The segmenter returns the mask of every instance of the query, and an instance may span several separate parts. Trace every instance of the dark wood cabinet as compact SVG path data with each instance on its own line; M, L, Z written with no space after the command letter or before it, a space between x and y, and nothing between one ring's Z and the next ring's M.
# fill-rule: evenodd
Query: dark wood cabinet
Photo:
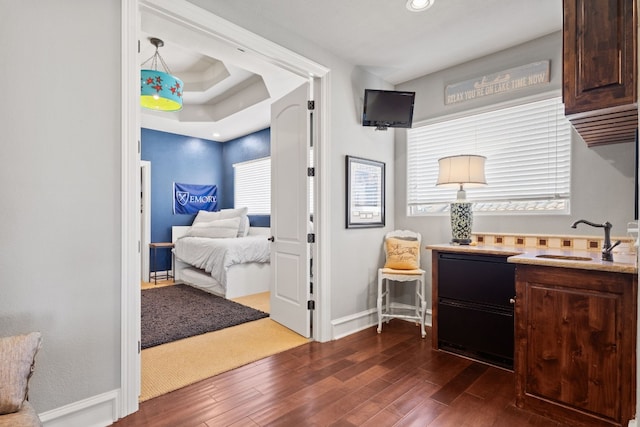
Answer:
M437 349L441 349L509 369L513 369L514 335L514 312L513 299L515 295L515 265L507 263L507 256L454 253L434 251L432 261L432 302L432 340L432 346Z
M626 426L635 413L635 386L636 372L635 363L637 275L629 274L518 264L516 271L516 335L515 362L517 406L533 410L571 425Z
M635 141L635 132L638 126L637 91L637 31L636 0L564 0L563 55L563 96L565 107L565 114L588 145L595 145Z

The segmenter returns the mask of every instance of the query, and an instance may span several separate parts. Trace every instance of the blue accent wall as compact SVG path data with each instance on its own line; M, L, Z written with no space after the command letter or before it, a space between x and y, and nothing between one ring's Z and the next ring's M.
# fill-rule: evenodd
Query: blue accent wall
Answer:
M222 144L218 142L152 130L142 128L141 133L141 159L151 161L151 242L171 242L171 226L176 225L190 225L196 215L174 215L172 207L173 193L173 182L178 182L194 184L213 184L222 187ZM170 256L167 250L159 250L155 270L165 270L170 268Z
M233 208L234 194L233 180L234 182L233 163L257 159L270 156L270 132L269 128L224 143L141 128L141 160L151 161L151 242L171 242L171 226L176 225L190 225L196 215L174 215L172 210L173 192L173 181L192 184L213 184L218 186L219 209ZM170 251L160 250L157 255L157 270L162 271L170 268ZM250 223L254 226L270 226L270 216L250 216Z

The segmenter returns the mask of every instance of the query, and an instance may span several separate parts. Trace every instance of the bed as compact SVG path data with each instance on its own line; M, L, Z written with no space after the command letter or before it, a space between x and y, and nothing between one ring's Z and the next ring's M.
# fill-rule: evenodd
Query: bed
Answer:
M174 245L174 271L176 281L190 285L229 299L247 295L269 291L271 279L270 262L270 227L249 227L246 235L238 237L216 238L190 235L191 226L172 226L172 241Z

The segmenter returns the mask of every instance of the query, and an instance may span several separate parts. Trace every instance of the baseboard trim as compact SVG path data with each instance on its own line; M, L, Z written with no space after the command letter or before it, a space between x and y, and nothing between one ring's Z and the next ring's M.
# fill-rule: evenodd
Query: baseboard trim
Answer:
M114 390L95 396L52 410L44 412L39 415L44 427L104 427L109 426L115 422L119 417L119 413L120 395L119 390Z
M376 325L378 324L377 309L370 309L365 311L333 320L331 323L332 327L332 339L336 340ZM426 312L425 323L428 327L432 326L432 312L429 308Z

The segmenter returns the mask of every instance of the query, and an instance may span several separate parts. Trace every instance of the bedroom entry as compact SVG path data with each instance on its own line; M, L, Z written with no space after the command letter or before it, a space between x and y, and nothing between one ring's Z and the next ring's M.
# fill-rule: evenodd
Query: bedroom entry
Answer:
M287 95L274 102L271 107L271 181L272 185L271 212L271 289L270 296L271 318L304 337L311 338L311 312L307 305L310 300L310 245L307 240L309 212L309 205L307 168L312 137L312 114L308 109L308 102L311 98L309 84L305 83Z
M137 49L142 14L156 19L163 28L170 26L186 37L206 38L206 45L210 48L219 46L221 51L246 59L258 59L266 67L281 67L307 79L312 75L317 116L321 118L328 116L331 94L328 68L227 21L185 0L135 0L123 2L122 41L122 68L128 78L123 79L122 114L123 137L121 142L123 195L122 200L122 253L123 279L121 285L122 298L121 369L121 402L119 414L125 416L137 410L139 403L141 371L140 340L140 293L138 285L141 276L140 239L140 171L138 143L140 135L139 80L137 72L139 65ZM293 280L280 282L277 291L276 311L286 311L289 306L305 307L305 311L300 311L305 336L311 336L309 318L313 315L313 339L326 342L332 338L329 308L331 287L322 285L329 274L326 261L329 257L331 243L327 224L330 206L328 194L331 178L322 171L329 170L329 151L327 123L323 120L317 120L314 126L318 131L315 136L314 159L319 172L315 178L314 200L314 227L318 237L313 247L314 297L318 302L315 310L306 310L309 265L299 260L308 258L299 250L309 251L309 245L300 245L306 235L306 225L309 218L305 212L298 216L296 242L291 242L287 234L293 231L287 228L280 229L274 221L274 251L278 252L278 260L301 266L306 273L291 275ZM296 328L298 318L285 316L278 321ZM305 204L301 209L299 203L292 203L299 212L307 211L307 198L295 198ZM294 181L300 191L305 180L297 177L301 182ZM305 290L300 294L295 286L304 284ZM290 246L297 246L298 251L287 252Z

